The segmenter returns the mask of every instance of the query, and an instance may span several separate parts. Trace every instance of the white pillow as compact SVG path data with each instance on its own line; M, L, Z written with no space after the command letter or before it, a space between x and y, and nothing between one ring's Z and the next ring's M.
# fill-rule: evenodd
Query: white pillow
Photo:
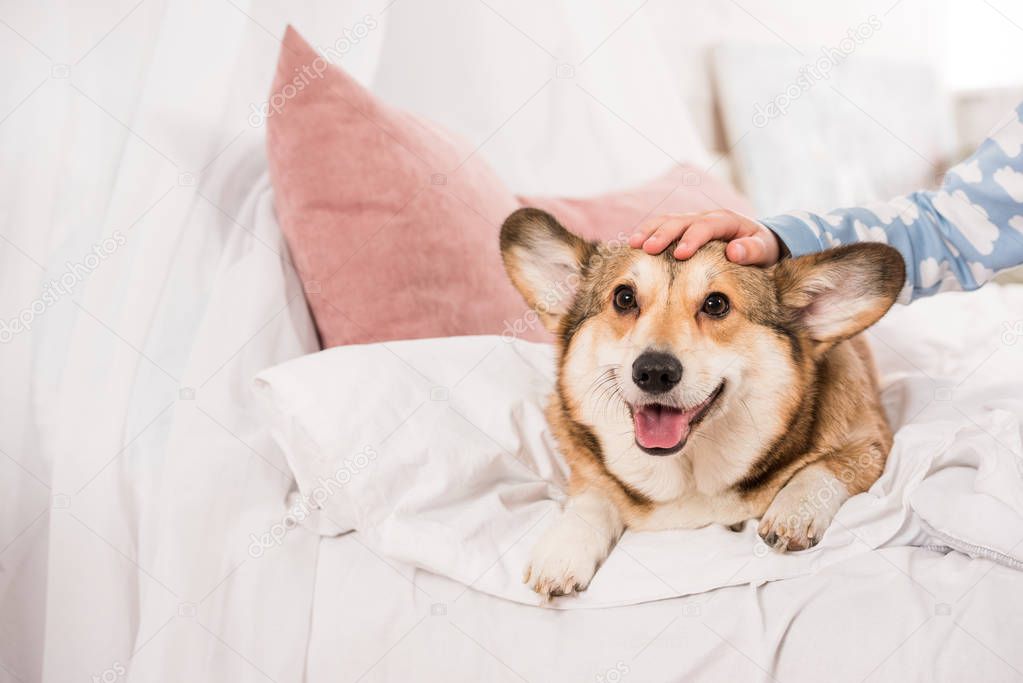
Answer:
M722 119L741 186L761 216L793 210L822 211L891 198L896 195L933 187L939 175L936 165L955 159L952 142L955 138L950 108L930 67L859 56L845 60L836 48L800 56L784 46L732 44L714 50L714 65Z

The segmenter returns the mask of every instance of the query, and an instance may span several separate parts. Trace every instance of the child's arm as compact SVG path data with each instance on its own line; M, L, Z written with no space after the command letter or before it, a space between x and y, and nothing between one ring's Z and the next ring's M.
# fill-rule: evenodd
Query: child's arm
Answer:
M1023 263L1023 124L1023 104L1011 119L982 144L972 156L949 171L938 191L918 192L880 204L834 210L825 214L791 213L757 221L726 211L661 219L643 225L629 243L657 253L681 234L686 246L677 248L675 254L684 259L710 239L734 240L727 249L728 258L739 263L769 265L777 261L778 254L772 251L771 232L793 256L859 241L884 241L901 251L907 266L907 286L899 300L904 302L950 289L975 289L1002 270Z

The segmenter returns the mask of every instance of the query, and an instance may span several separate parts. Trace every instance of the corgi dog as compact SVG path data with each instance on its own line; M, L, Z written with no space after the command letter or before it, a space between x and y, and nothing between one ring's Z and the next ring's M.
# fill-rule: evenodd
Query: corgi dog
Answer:
M570 470L568 497L559 519L540 537L523 580L545 599L584 590L624 530L658 530L722 524L736 528L749 519L760 518L758 533L767 545L779 551L807 549L818 543L841 504L851 496L867 490L881 474L894 438L882 408L870 350L859 333L880 319L895 301L905 281L905 266L898 252L885 244L863 243L784 260L769 268L739 266L726 260L723 242L711 242L686 261L675 260L672 247L655 256L623 245L594 243L575 235L544 211L525 207L510 215L502 226L499 248L511 281L557 340L557 376L546 417Z

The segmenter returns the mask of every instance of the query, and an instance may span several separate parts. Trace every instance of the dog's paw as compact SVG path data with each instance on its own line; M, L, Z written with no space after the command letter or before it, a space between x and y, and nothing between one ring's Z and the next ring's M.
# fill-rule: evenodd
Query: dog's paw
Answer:
M522 580L546 602L553 597L567 595L587 588L599 565L607 554L609 542L581 520L573 519L573 513L567 513L553 526L544 535L533 549L530 562L525 569Z
M779 552L804 550L813 547L819 543L830 520L823 522L816 518L806 519L783 516L779 518L770 517L766 513L758 528L758 533L766 545Z
M780 490L762 518L758 528L758 534L769 547L781 552L805 550L818 544L842 503L849 496L843 486L831 476L811 476L809 472L804 476L796 476Z

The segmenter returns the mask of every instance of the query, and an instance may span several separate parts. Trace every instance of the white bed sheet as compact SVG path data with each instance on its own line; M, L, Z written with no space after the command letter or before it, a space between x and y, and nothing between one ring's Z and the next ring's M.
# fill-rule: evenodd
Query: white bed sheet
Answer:
M127 2L84 5L58 0L3 9L6 64L1 138L4 164L2 308L5 322L38 297L44 280L62 276L68 262L79 264L105 238L123 237L116 249L2 350L4 423L23 425L22 433L4 428L0 473L0 681L87 680L123 675L133 680L236 680L301 680L316 546L311 539L290 553L245 566L248 534L272 522L291 482L261 449L258 424L246 411L247 378L260 367L317 348L272 212L261 128L250 125L250 106L265 101L286 20L294 22L319 44L329 44L366 9L355 2L317 2L296 11L245 2ZM380 43L378 33L345 62L358 79L369 82ZM270 647L282 630L294 634L294 642Z
M439 577L381 560L353 535L321 541L306 680L310 683L346 681L721 681L950 681L954 680L1019 681L1023 670L1023 653L1018 646L1023 627L1023 582L1016 571L991 562L916 548L895 548L870 552L829 567L818 574L759 585L736 586L694 596L612 609L567 611L526 606L481 594Z
M91 313L77 323L72 354L102 359L111 344L110 330L138 353L119 353L100 367L79 360L71 366L81 373L107 372L106 394L84 396L72 389L91 385L81 377L60 396L64 420L56 442L60 450L79 448L79 459L55 463L53 486L56 491L71 491L67 506L53 510L50 523L50 560L43 679L65 680L84 671L99 673L122 666L132 681L197 680L299 680L304 666L304 643L311 598L316 543L297 535L286 553L256 558L248 554L249 536L273 524L292 484L276 452L260 430L243 379L270 362L315 350L315 334L275 222L260 148L241 142L222 156L231 176L211 179L198 190L218 199L216 208L197 195L181 198L188 216L187 227L175 236L162 235L153 222L137 244L147 271L130 276L131 293L152 316L134 335L130 330L131 314L122 309L96 313L117 300L126 274L93 284L82 306ZM295 638L287 646L267 647L283 631ZM115 382L123 372L131 381Z

